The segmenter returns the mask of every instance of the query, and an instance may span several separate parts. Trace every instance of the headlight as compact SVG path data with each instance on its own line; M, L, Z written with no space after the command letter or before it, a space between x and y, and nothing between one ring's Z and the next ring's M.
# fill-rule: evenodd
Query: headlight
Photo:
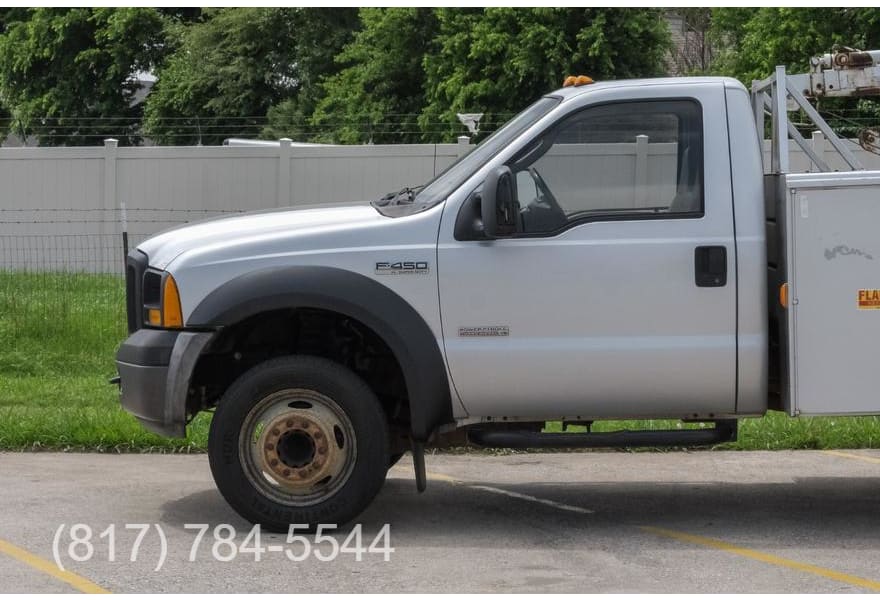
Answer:
M153 271L148 271L144 277L144 312L146 325L167 328L181 328L183 324L182 313L179 293L176 282L170 273L160 273Z

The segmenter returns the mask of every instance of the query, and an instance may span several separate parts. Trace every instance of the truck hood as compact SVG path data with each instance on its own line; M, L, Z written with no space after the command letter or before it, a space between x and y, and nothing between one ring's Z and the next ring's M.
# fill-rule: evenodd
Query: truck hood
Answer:
M140 244L137 248L148 255L150 266L163 270L178 256L192 248L204 249L209 246L222 246L224 242L233 238L237 241L309 232L329 231L352 224L364 225L372 221L384 221L389 220L368 204L342 205L332 205L277 209L247 213L240 215L215 218L180 226L163 231Z

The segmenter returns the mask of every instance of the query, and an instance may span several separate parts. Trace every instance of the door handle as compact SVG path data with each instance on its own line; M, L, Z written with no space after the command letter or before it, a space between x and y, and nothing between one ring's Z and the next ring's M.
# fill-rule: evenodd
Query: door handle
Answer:
M722 287L726 285L727 275L727 258L726 247L722 246L700 246L695 249L694 257L695 265L695 283L697 287Z

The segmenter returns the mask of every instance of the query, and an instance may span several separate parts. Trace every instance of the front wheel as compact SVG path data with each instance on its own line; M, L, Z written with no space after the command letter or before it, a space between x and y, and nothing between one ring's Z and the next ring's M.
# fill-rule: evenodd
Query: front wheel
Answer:
M370 503L382 486L388 463L388 426L381 406L372 390L355 373L336 363L319 357L293 356L270 360L247 371L225 393L214 414L209 435L209 461L216 484L226 500L241 516L270 530L287 531L289 524L307 524L314 528L320 523L341 525L355 517Z

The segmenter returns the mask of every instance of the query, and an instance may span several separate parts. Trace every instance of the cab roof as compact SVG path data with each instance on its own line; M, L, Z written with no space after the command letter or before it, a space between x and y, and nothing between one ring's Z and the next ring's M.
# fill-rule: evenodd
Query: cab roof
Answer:
M734 78L726 77L667 77L663 78L628 79L620 80L597 81L587 85L563 87L547 95L560 97L565 100L593 91L641 86L664 86L679 85L684 86L698 84L708 84L712 83L745 90L743 84Z

